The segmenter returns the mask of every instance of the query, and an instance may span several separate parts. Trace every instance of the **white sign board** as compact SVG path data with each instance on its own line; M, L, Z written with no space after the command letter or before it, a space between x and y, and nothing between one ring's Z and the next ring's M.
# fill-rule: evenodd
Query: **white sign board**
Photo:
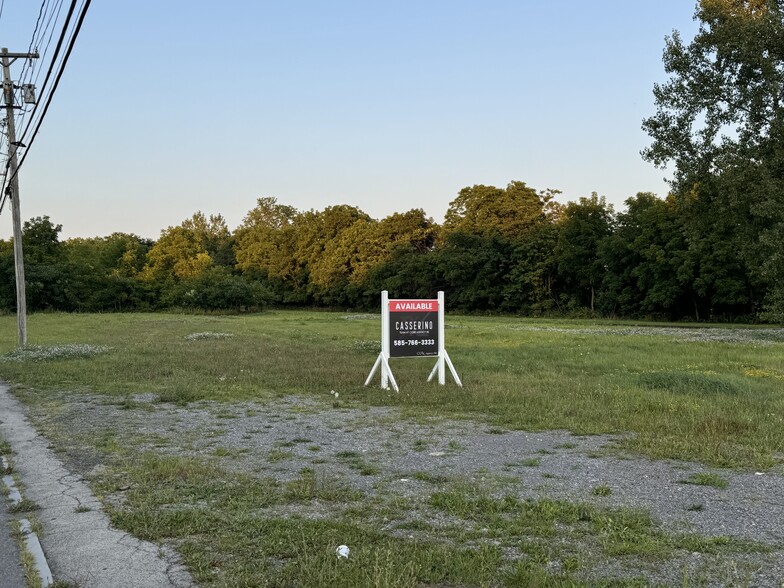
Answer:
M437 299L397 299L389 300L387 291L383 291L381 295L382 349L364 385L368 386L376 372L381 369L381 387L388 390L390 386L396 391L400 391L389 365L389 358L436 357L437 361L427 381L431 381L437 372L439 384L444 385L446 381L446 367L448 367L456 383L462 388L462 384L444 346L444 293L439 291Z

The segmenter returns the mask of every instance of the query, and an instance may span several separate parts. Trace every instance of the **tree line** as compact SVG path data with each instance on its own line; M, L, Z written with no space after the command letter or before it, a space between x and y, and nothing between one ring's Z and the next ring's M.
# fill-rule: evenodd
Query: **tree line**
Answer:
M446 292L449 308L470 312L487 312L712 320L759 320L776 312L776 285L755 274L736 246L717 247L711 227L702 235L704 219L690 214L675 195L662 199L645 192L628 199L625 210L617 214L604 198L595 194L564 205L556 202L554 190L539 191L517 180L502 188L480 185L463 188L449 206L442 224L436 223L419 208L375 220L354 206L340 205L302 212L271 197L260 198L238 228L231 232L222 216L198 212L178 225L163 230L157 242L118 232L106 237L59 240L60 227L44 216L25 222L23 234L29 309L37 310L88 311L153 310L171 308L254 310L266 305L377 309L381 289L396 297L433 297L440 289ZM0 244L0 308L12 312L15 304L12 242L3 240Z

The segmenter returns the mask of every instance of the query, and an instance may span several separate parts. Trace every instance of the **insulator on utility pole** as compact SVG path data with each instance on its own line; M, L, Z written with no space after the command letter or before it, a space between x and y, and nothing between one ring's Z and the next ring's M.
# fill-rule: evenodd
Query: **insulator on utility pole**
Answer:
M34 84L22 84L23 98L24 104L36 104L37 102L35 92L36 89Z

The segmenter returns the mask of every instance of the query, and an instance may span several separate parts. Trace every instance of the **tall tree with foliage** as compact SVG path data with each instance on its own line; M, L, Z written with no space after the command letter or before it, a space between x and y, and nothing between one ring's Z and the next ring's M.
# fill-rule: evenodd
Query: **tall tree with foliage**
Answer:
M63 225L52 223L48 216L33 218L23 223L23 243L26 279L27 305L30 310L54 309L65 310L72 310L72 290L74 281L70 268L66 263L65 253L59 237Z
M555 248L555 257L561 282L567 295L575 302L594 311L596 307L597 291L604 280L605 266L600 254L600 245L612 232L614 219L612 206L607 204L605 198L593 193L590 198L580 198L578 202L569 202L564 208L558 223L558 239Z
M292 224L299 213L294 207L279 203L275 197L262 197L257 200L257 204L245 217L242 223L235 233L234 251L238 268L245 272L261 272L266 276L287 277L293 254L293 238Z
M72 238L63 243L67 263L70 267L74 282L74 309L88 311L127 310L145 308L151 303L149 292L143 281L137 278L144 265L152 242L132 234L115 233L106 237L86 238Z
M445 234L459 232L484 236L497 235L513 239L519 237L526 231L545 221L548 212L555 204L551 201L558 192L551 190L537 191L520 181L512 181L504 188L498 188L494 186L476 185L462 189L456 198L450 204L445 216L444 228Z
M704 296L711 297L711 309L717 305L759 311L763 292L770 317L784 321L784 179L784 3L780 0L700 0L695 15L700 29L690 44L685 44L677 31L665 41L664 64L670 80L653 88L658 111L642 124L654 141L642 155L659 166L674 163L673 191L682 203L690 247L700 246L703 251L692 251L696 256L711 253L697 282ZM722 272L729 264L737 268L731 276Z
M675 319L694 313L699 321L699 301L691 287L694 280L694 262L689 256L678 203L672 196L661 199L650 193L640 193L626 200L626 210L617 215L613 233L600 244L600 256L606 269L602 287L604 293L600 310L610 315L633 316L652 316Z

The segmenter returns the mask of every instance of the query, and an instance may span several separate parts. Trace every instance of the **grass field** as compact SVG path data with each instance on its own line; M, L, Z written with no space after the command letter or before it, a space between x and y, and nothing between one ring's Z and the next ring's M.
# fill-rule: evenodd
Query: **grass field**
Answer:
M784 444L784 335L760 329L761 336L735 342L731 335L715 342L701 330L692 338L678 338L668 334L640 334L628 325L581 321L539 321L509 318L448 317L446 336L447 349L464 383L464 389L425 383L433 361L406 358L392 363L402 393L397 394L362 385L379 350L379 318L332 313L280 311L250 316L206 316L143 314L74 315L41 314L30 317L30 344L42 346L81 344L109 347L107 352L80 359L78 348L70 360L0 361L0 378L32 389L80 391L119 396L141 392L159 393L161 400L185 403L200 399L227 401L268 398L291 394L320 396L333 389L345 403L396 405L413 415L479 416L499 426L537 430L566 429L579 434L634 433L626 447L652 457L694 459L708 464L744 468L767 468L781 461ZM15 349L14 317L0 317L0 354Z
M17 395L43 415L59 411L58 398L103 395L110 404L133 411L154 410L133 400L139 394L187 407L208 399L227 407L215 413L216 428L231 429L233 407L244 407L249 399L263 405L292 396L309 400L309 411L389 406L415 422L444 417L481 422L488 431L565 429L577 434L621 434L622 449L649 457L695 460L712 467L761 470L780 464L784 456L784 332L774 329L686 328L586 321L553 321L492 317L447 317L446 346L465 386L426 384L433 360L393 360L400 394L362 385L379 351L379 316L297 311L273 311L251 316L201 316L170 314L32 315L29 325L31 347L15 351L15 317L0 317L0 378L14 384ZM106 430L79 436L40 416L38 425L52 442L67 454L71 442L98 453L107 468L93 478L94 489L103 497L123 495L123 503L105 503L114 524L144 539L173 543L201 586L232 586L645 586L645 578L585 579L607 563L661 566L679 554L701 554L721 563L768 551L770 547L736 539L664 532L646 512L558 500L521 500L504 492L502 475L478 483L417 470L411 477L432 488L423 504L383 490L389 480L377 480L372 495L352 489L315 467L304 468L295 479L280 481L264 472L238 472L224 467L236 450L218 446L208 456L163 455L137 449L138 442ZM264 454L268 463L291 459L295 444L312 451L313 463L322 462L319 446L300 435ZM374 465L348 447L333 458L360 476L379 477ZM715 474L684 475L683 484L725 488L724 478ZM586 489L586 499L612 496L612 486L601 484ZM334 556L334 544L352 544L352 559L343 563ZM545 454L520 460L521 469L536 470ZM678 585L702 585L685 572ZM447 450L461 451L459 438Z

